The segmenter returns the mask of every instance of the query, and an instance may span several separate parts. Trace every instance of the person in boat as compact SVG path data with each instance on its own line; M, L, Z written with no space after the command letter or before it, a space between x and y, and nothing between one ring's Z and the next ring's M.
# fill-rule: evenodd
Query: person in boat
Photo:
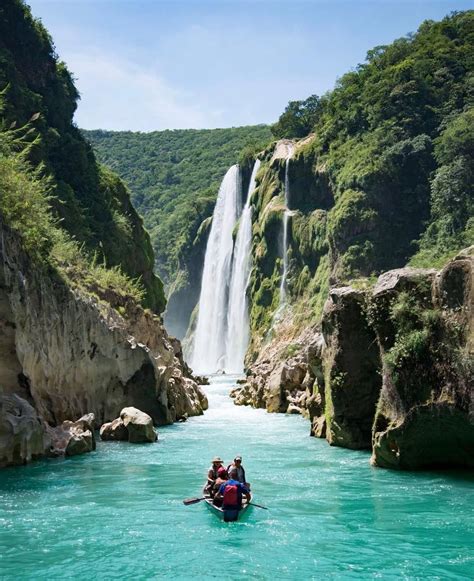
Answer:
M212 461L211 467L209 468L207 478L207 483L205 489L206 492L210 493L213 489L214 485L218 478L218 474L219 468L223 468L223 460L219 456L215 456Z
M231 474L235 472L235 479L249 487L248 483L246 481L246 477L245 470L242 465L242 458L240 455L235 457L233 463L226 468L230 478Z
M222 508L225 510L240 510L242 507L242 497L245 496L248 504L251 500L250 491L244 484L231 478L220 486L219 490L216 496L216 500L222 503Z
M222 484L226 483L228 480L228 474L226 469L222 465L218 470L218 476L211 492L211 495L214 499L213 503L217 506L222 506L222 498L216 497Z

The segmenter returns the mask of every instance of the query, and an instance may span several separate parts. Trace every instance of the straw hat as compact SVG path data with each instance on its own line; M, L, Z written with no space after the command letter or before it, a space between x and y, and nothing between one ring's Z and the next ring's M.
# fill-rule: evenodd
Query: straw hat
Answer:
M220 457L221 456L215 456L212 461L212 463L221 463L222 465L223 461Z

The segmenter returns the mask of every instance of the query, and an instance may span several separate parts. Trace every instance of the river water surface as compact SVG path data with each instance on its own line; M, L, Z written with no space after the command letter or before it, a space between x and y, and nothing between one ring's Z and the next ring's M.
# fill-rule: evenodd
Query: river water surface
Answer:
M472 475L448 472L401 473L370 467L368 454L329 447L325 441L308 437L309 425L302 417L268 414L262 410L235 407L227 395L232 383L230 378L215 379L207 389L211 408L204 416L160 429L158 444L99 443L95 453L64 460L52 460L0 471L0 579L247 579L474 579L474 479ZM200 495L200 489L212 456L219 453L227 462L237 453L242 454L255 501L270 509L250 508L242 522L222 524L202 503L185 507L181 499Z

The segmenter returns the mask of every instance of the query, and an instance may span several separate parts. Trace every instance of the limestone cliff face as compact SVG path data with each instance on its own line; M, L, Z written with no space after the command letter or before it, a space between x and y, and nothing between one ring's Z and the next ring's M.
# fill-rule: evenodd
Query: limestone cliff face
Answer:
M325 378L325 408L311 413L313 425L320 423L322 414L326 422L326 438L330 444L353 448L372 448L372 464L383 467L405 469L442 466L474 467L474 372L474 353L472 347L474 259L472 249L462 253L438 273L434 270L406 268L390 271L380 276L374 288L362 291L349 287L332 289L324 310L323 325L325 345L322 364Z
M271 342L262 350L258 359L248 370L246 380L233 390L231 394L236 405L250 405L254 407L266 409L269 413L300 413L309 416L308 409L313 409L318 400L316 396L319 388L323 386L320 363L323 344L322 335L314 328L309 328L305 333L298 337L296 341L289 342L284 340ZM288 355L292 351L298 351L293 355Z
M149 414L156 424L168 424L182 416L202 413L208 403L190 374L183 360L179 343L169 338L159 317L135 304L126 306L126 314L122 317L108 302L69 287L53 273L38 272L22 251L18 238L0 223L0 254L2 261L0 272L0 386L5 396L15 394L32 404L41 419L54 426L67 419L76 419L89 411L94 413L98 423L114 419L123 407L134 406ZM22 456L26 461L36 453Z
M35 410L27 401L15 394L4 395L0 393L0 468L5 466L22 464L43 456L50 446L51 441L43 422Z
M325 381L325 401L326 438L330 444L356 449L370 448L372 424L381 387L380 366L380 356L375 334L367 321L365 293L349 287L331 289L325 308L322 323L325 345L323 365Z
M451 261L441 270L402 268L382 274L375 285L342 286L331 288L324 308L321 327L312 326L295 338L291 333L291 319L278 323L279 334L262 349L257 360L248 370L246 381L232 392L236 404L265 408L269 412L303 413L311 419L311 435L326 438L329 444L354 449L372 449L372 464L386 468L413 469L441 466L474 467L474 248L469 248Z

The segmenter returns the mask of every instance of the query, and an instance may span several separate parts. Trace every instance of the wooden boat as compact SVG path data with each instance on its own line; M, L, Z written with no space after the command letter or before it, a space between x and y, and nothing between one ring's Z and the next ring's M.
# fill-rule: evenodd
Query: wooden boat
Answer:
M226 510L213 504L213 500L204 488L203 493L205 502L208 508L222 520L225 522L231 522L239 520L248 509L252 500L252 493L250 493L250 501L249 503L245 497L242 500L242 507L237 510Z

